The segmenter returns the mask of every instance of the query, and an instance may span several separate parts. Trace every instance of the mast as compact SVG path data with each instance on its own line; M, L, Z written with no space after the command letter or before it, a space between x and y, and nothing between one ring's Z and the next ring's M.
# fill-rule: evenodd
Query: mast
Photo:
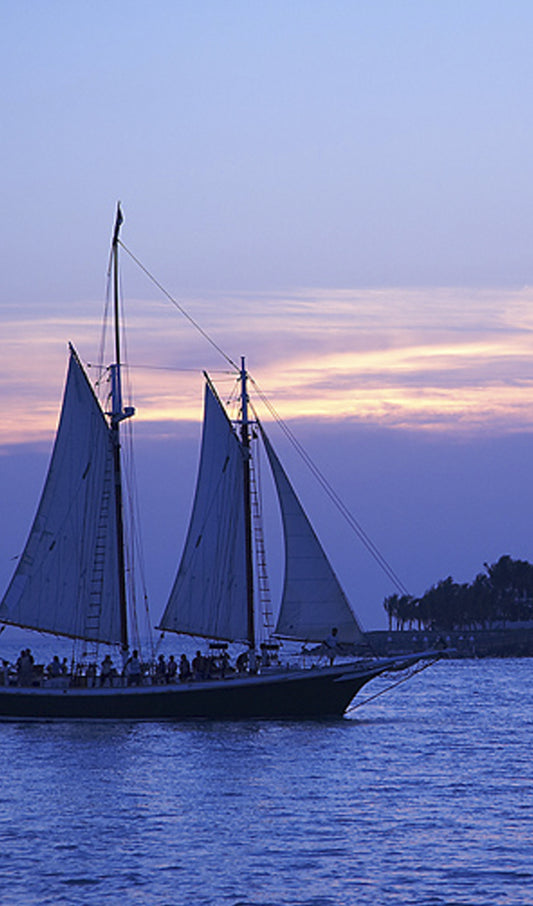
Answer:
M126 595L123 505L119 425L123 419L131 417L134 413L132 406L124 410L122 404L121 365L119 311L119 283L118 250L120 228L123 221L123 217L120 204L118 202L112 245L114 316L115 362L111 367L111 398L112 402L111 423L111 434L113 445L117 538L119 601L121 632L121 647L124 654L129 648L128 637L127 594Z
M241 357L241 410L242 414L241 429L241 439L243 451L244 497L245 530L246 562L247 605L248 617L248 643L251 649L255 648L254 586L252 536L251 497L250 462L250 438L248 416L247 374L245 364L245 357Z

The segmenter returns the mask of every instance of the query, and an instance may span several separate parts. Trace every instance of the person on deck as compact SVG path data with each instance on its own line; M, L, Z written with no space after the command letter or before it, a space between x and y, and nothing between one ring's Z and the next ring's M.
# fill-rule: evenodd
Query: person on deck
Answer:
M183 652L180 658L179 669L179 676L180 682L185 682L191 679L192 674L191 670L191 666L187 657Z
M47 667L47 673L50 678L56 678L60 676L62 672L61 668L61 664L57 655L55 655L51 663Z
M163 654L160 654L157 662L155 668L155 682L158 684L166 683L167 673L167 667L164 656Z
M113 672L113 664L111 658L108 653L104 658L104 659L101 665L100 676L100 686L103 686L107 684L111 685L111 679Z
M167 665L167 683L174 683L177 674L178 666L175 660L174 655L170 655Z
M330 666L333 666L334 661L336 655L338 651L338 639L337 641L338 629L335 627L333 627L329 636L325 639L324 644L329 661Z
M30 648L22 650L16 664L17 670L17 683L21 686L32 686L34 675L34 661Z
M238 673L242 673L246 672L248 663L248 652L243 650L238 656L236 660L236 666Z
M88 664L86 672L87 684L87 688L92 688L96 685L97 668L96 663L92 662Z
M220 661L220 674L223 679L228 673L233 672L233 668L231 667L229 654L226 649L224 649L221 656Z
M195 680L199 679L203 679L205 676L205 660L202 655L200 650L197 650L196 654L192 661L192 665L193 677Z
M125 667L125 671L127 679L127 685L140 685L141 681L142 671L137 649L134 649L131 656L127 661Z

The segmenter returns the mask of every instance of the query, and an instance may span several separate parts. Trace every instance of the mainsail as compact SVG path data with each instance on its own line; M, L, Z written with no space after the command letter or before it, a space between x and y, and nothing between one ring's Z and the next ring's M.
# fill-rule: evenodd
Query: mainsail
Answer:
M275 632L281 638L321 642L330 635L332 627L338 628L338 642L351 642L362 639L363 635L331 565L264 430L260 424L261 434L276 486L281 510L285 549L285 570L283 594Z
M23 553L0 607L0 621L53 634L113 644L121 642L117 557L115 487L113 476L113 446L109 426L74 350L72 346L60 422L46 481L36 516Z
M246 640L248 631L243 466L243 449L212 385L208 381L205 391L204 423L200 462L194 503L187 537L178 573L159 627L170 631L223 640Z

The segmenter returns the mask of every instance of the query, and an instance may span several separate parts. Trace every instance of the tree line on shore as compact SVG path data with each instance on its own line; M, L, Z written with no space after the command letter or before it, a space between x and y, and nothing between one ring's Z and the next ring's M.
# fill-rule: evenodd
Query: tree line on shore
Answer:
M408 595L393 594L385 598L383 605L388 617L389 629L403 630L415 627L421 630L443 630L488 629L508 623L533 620L533 565L526 561L513 559L508 555L503 555L494 565L484 564L485 572L478 574L471 583L457 583L449 576L430 588L419 598Z

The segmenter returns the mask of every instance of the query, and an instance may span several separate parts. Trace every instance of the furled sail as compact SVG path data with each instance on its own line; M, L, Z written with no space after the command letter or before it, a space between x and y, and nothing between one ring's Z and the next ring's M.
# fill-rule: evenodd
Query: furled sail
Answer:
M247 605L245 523L242 447L212 385L209 381L206 385L203 435L195 498L187 537L179 569L159 628L181 633L223 640L245 640L247 636Z
M259 427L273 474L279 499L284 533L285 557L285 570L283 594L275 632L277 636L284 638L321 642L330 635L332 627L337 627L339 642L351 642L361 639L363 635L332 567L262 426Z
M0 607L0 621L53 634L115 644L121 641L119 609L113 446L106 419L76 354L72 346L60 421L47 477L37 513L23 553Z

